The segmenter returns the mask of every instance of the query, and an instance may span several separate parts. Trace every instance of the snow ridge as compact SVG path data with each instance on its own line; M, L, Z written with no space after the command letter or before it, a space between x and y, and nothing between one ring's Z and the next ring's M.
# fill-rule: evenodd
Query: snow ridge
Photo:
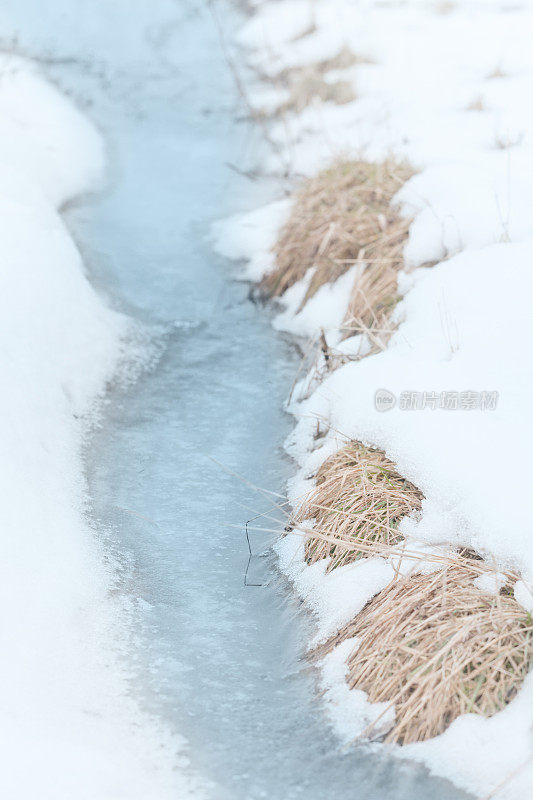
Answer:
M0 793L4 798L55 800L134 800L187 797L193 786L175 770L183 743L143 714L129 696L128 675L119 658L121 626L127 624L124 609L108 595L113 580L96 538L84 515L85 485L81 451L94 403L100 398L122 355L122 341L130 326L129 320L105 306L86 280L81 257L59 213L60 206L77 194L97 185L104 163L102 139L81 114L26 61L3 54L0 60L0 343L3 377L0 405L2 502L0 506L2 549L0 591L0 627L3 639L0 673L2 759Z

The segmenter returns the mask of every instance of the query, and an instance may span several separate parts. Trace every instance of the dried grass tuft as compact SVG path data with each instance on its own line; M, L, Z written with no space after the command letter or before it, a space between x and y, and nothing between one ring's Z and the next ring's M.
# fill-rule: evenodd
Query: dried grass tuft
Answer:
M268 78L274 85L287 91L289 96L287 100L276 107L272 112L273 116L283 115L289 112L300 113L308 106L315 101L330 102L340 105L346 104L356 99L353 81L340 79L331 80L326 78L327 72L346 69L356 64L368 63L368 59L356 56L351 49L344 47L335 56L305 65L289 67L284 69L276 75Z
M499 62L492 71L486 76L486 80L495 80L508 77L508 74Z
M371 263L365 261L356 274L347 313L343 325L344 338L358 334L366 334L370 348L367 354L378 352L384 349L397 326L392 320L393 311L401 298L398 292L398 273L403 266L403 248L408 235L410 220L399 222L393 235L394 241L386 242L388 255Z
M522 132L514 135L508 134L498 134L495 136L494 145L496 149L502 150L506 150L517 146L521 144L524 138L524 133Z
M295 66L285 68L272 78L273 82L278 85L289 87L301 75L311 70L316 74L323 75L331 71L338 70L344 70L356 65L374 63L368 58L354 53L349 47L345 46L339 50L337 54L331 57L305 65Z
M503 708L515 695L533 661L532 619L513 598L512 585L518 576L505 572L507 582L496 596L482 590L474 584L474 578L494 571L479 554L467 548L430 555L405 549L402 557L434 561L435 573L397 578L367 604L360 614L314 653L322 657L345 639L357 638L357 646L348 659L348 686L366 691L370 701L394 706L395 720L385 739L402 744L438 736L460 714L473 713L490 716ZM315 526L307 532L305 555L308 564L330 556L329 570L371 555L388 556L403 539L398 527L402 518L421 509L422 492L403 478L382 451L351 441L321 465L316 477L316 488L303 502L290 524L305 529L305 519L315 519ZM372 737L375 722L366 733Z
M435 13L444 16L449 14L453 12L456 8L456 4L448 0L441 0L435 4L434 9Z
M390 315L398 300L397 273L403 266L403 249L407 239L410 221L403 218L392 202L394 195L413 174L413 170L408 164L390 159L381 163L340 160L305 183L297 194L289 220L282 230L275 248L276 267L262 280L261 289L266 296L279 296L314 267L314 272L302 304L306 303L323 284L334 281L354 265L359 265L348 313L344 324L345 336L365 331L376 348L383 348L391 332Z
M344 80L335 80L329 81L313 66L299 71L297 75L293 76L290 82L289 97L274 110L273 115L285 114L291 112L299 114L315 101L334 103L338 105L343 105L353 101L355 97L352 82Z
M313 530L306 539L305 554L307 563L311 564L322 558L332 557L327 570L353 562L368 554L369 547L392 547L404 539L397 529L401 519L421 507L422 493L398 473L394 465L380 450L367 447L358 442L351 441L326 461L317 472L316 487L299 508L291 522L294 526L312 518L316 521Z
M473 583L476 572L468 561L457 556L457 561L432 574L396 580L371 600L357 617L317 651L317 655L324 654L346 639L357 636L358 646L348 658L348 687L365 690L371 702L385 702L395 707L395 722L387 736L387 741L403 744L424 740L440 734L461 714L472 713L490 716L503 708L515 695L530 667L533 654L531 637L533 629L531 618L510 594L510 587L505 587L499 595L492 595L479 590Z
M487 109L486 103L484 97L481 95L475 95L470 102L466 107L465 111L475 111L479 112L484 111Z

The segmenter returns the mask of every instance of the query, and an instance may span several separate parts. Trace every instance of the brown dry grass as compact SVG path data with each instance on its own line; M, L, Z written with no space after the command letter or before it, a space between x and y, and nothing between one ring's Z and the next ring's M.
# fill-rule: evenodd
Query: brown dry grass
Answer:
M390 315L398 300L397 273L403 266L403 248L407 239L410 221L403 218L392 203L393 196L414 173L408 164L390 159L381 163L341 160L304 183L296 195L290 218L282 230L275 248L275 268L262 280L261 289L266 296L279 296L314 267L314 273L302 304L306 303L323 284L334 281L354 265L360 265L344 327L346 336L365 330L376 349L384 347L391 331Z
M508 77L508 73L504 70L503 66L499 62L495 67L486 77L486 80L494 80Z
M316 652L321 656L346 639L357 636L359 644L349 657L347 681L350 687L367 691L370 702L384 702L395 708L395 722L386 740L403 744L427 739L442 733L455 718L468 712L489 716L502 709L515 695L530 667L533 655L531 638L533 627L530 617L509 594L508 587L498 595L487 594L473 585L475 570L458 556L455 562L430 575L397 579L371 600L357 617Z
M276 86L287 91L289 96L286 101L280 104L271 112L272 116L284 115L289 112L301 113L305 108L315 101L332 102L338 105L342 105L353 101L356 97L352 80L338 79L329 81L326 77L327 73L336 70L343 70L360 63L368 63L368 59L358 57L349 48L344 47L335 56L305 65L286 68L273 77L264 76L265 80L269 80Z
M441 0L435 4L434 9L435 13L445 16L451 13L456 9L456 5L454 2L450 2L450 0Z
M356 54L349 48L345 46L334 56L306 65L288 67L279 72L271 79L275 84L289 87L293 81L306 72L311 69L317 74L323 75L331 71L347 69L355 65L373 63L370 59Z
M290 81L289 98L274 109L273 115L285 114L291 112L299 114L308 106L317 101L334 103L338 105L343 105L355 100L355 95L352 82L344 80L327 81L314 66L299 71Z
M524 138L524 132L513 135L509 134L499 134L495 136L494 145L496 149L502 150L506 150L517 146L521 144Z
M369 546L392 547L403 539L398 530L399 523L403 517L421 508L422 493L398 473L394 465L380 450L367 447L352 440L331 457L327 459L317 472L316 487L298 509L291 524L296 525L311 518L315 520L315 526L306 540L305 551L307 563L311 564L322 558L331 557L328 570L347 564L367 555Z
M478 95L473 97L469 104L467 105L465 110L470 111L485 111L487 107L484 97L482 95Z
M372 264L366 263L361 266L355 277L347 313L343 325L344 337L366 333L370 347L369 354L384 350L396 327L392 320L393 311L401 298L398 292L398 272L403 266L402 252L408 233L410 221L406 221L398 226L402 231L391 246L387 260L379 260Z

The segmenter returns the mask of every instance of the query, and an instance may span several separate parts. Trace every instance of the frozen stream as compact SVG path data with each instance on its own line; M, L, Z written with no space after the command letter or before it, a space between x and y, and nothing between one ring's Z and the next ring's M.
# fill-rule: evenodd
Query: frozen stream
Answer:
M120 588L136 602L138 631L132 656L140 701L188 738L192 769L214 782L213 800L367 799L372 800L455 800L464 796L445 782L431 778L421 769L363 749L342 750L328 729L314 686L314 674L298 660L308 624L268 557L253 559L250 579L268 586L244 588L243 577L247 556L242 527L246 519L269 508L269 502L231 472L262 488L281 492L291 468L281 449L292 422L280 410L298 363L291 344L272 331L267 314L247 300L247 287L231 280L232 267L213 255L205 238L211 221L259 200L257 188L227 165L241 164L257 133L242 119L243 109L224 59L212 14L205 2L158 0L4 0L0 14L3 31L18 33L18 49L40 57L49 75L82 104L104 131L110 144L111 173L109 190L69 211L69 221L84 251L93 282L110 298L110 302L159 332L165 347L156 366L128 390L113 389L102 428L93 438L88 467L94 515L113 552L125 566ZM217 4L214 9L230 35L233 20L227 6ZM253 547L260 553L268 541L255 538Z

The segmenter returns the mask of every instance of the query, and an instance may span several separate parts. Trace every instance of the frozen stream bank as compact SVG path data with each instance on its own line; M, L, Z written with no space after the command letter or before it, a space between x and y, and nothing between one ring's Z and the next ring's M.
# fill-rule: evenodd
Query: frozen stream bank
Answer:
M156 366L128 390L113 390L103 425L94 438L88 463L94 515L126 569L121 589L130 595L137 608L138 628L134 653L138 688L144 704L187 737L193 770L214 782L213 797L231 800L322 798L450 800L464 796L443 781L430 779L420 767L400 764L364 749L342 751L329 731L314 693L313 675L298 662L305 624L268 558L254 561L252 577L263 588L243 588L246 553L242 530L231 527L268 508L268 502L230 472L266 489L280 492L291 469L280 449L291 424L280 410L297 365L289 344L271 331L268 318L247 300L247 287L230 280L230 268L213 255L205 241L211 221L254 201L249 184L227 165L240 163L254 135L247 123L236 121L243 112L221 49L211 11L204 3L163 1L159 3L52 0L44 11L36 0L5 0L3 13L22 50L40 58L49 74L85 106L109 138L112 160L110 189L70 211L69 220L85 252L93 281L117 306L163 334L164 349ZM227 6L217 10L229 28Z

